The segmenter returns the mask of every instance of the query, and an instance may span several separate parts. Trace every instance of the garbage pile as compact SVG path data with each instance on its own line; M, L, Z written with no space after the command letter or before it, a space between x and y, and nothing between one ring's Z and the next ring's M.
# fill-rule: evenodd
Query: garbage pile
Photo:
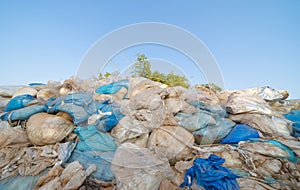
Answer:
M62 82L50 81L46 84L35 83L28 86L0 86L0 189L119 189L123 190L142 189L148 190L191 189L267 189L300 189L300 167L299 163L300 149L300 100L285 100L289 95L287 91L263 87L233 91L217 91L213 87L198 85L189 89L178 86L172 87L143 78L130 78L116 81L102 80L81 80L72 78Z

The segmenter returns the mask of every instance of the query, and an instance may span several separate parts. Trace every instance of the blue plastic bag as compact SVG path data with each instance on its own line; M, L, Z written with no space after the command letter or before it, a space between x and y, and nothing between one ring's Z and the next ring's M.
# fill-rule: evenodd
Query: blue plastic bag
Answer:
M183 188L186 186L191 187L192 183L195 177L198 185L201 186L207 190L238 190L239 186L235 178L239 178L240 177L234 174L228 169L222 166L221 166L225 161L226 160L218 156L211 154L208 159L197 158L194 162L194 164L191 168L187 170L184 178L184 182L179 187Z
M251 138L259 138L259 134L258 134L257 130L245 124L237 124L227 136L220 141L220 144L235 144L241 141L245 141L250 139Z
M292 126L293 130L292 131L292 135L295 137L300 137L300 110L292 110L290 113L286 114L284 114L284 117L293 122L294 122Z
M49 99L46 104L49 108L48 112L50 113L54 113L59 111L63 111L71 115L73 119L75 125L77 125L83 122L87 121L88 118L92 115L98 113L98 110L100 110L105 113L108 105L112 106L109 101L101 102L94 101L92 98L93 95L88 93L82 92L78 92L76 93L75 93L64 96L54 99ZM114 126L110 126L111 128Z
M47 110L47 106L43 105L34 105L20 109L9 112L1 116L1 120L14 121L21 120L25 120L29 119L29 117L33 115L39 113L48 111Z
M128 89L128 80L121 80L119 81L105 85L101 86L96 89L96 93L101 94L114 94L118 92L122 87L126 87L124 88Z
M22 108L24 108L26 106L35 99L34 97L28 94L23 94L25 95L20 95L13 98L9 101L4 110L6 112L19 109Z
M108 134L97 131L96 127L92 126L88 126L87 128L81 127L76 127L75 132L80 138L80 142L78 142L75 149L72 154L70 159L67 161L70 163L77 160L87 169L91 164L96 164L97 168L96 171L91 174L91 177L101 180L106 181L110 181L114 179L114 176L110 170L111 162L114 156L117 147L115 143L113 138Z

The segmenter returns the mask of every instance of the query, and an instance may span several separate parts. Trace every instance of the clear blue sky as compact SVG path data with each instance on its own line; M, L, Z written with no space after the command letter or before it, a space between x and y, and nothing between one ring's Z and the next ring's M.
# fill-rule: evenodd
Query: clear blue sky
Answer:
M269 85L275 88L287 89L290 93L292 98L300 98L299 80L300 64L300 1L294 0L246 0L242 1L238 0L176 1L106 1L102 0L94 1L57 1L53 0L31 1L0 0L0 85L25 84L32 82L46 82L50 79L62 81L75 74L83 56L90 46L102 36L122 26L142 22L160 22L172 24L185 29L194 34L207 45L219 64L227 89L242 89L252 87ZM149 57L157 57L168 60L176 58L181 59L179 55L169 54L149 46L128 50L127 56L131 57L138 51L142 51ZM188 68L184 72L189 72Z

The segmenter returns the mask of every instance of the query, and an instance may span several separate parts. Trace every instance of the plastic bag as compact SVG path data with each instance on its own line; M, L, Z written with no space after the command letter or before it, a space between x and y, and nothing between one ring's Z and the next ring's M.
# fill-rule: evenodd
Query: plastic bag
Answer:
M232 190L230 189L238 190L239 186L236 180L237 176L233 174L230 170L222 166L221 166L225 161L226 160L222 158L212 154L213 155L210 155L208 159L197 158L194 162L194 166L187 170L185 175L184 182L179 186L182 188L186 186L191 187L193 179L196 178L197 182L198 185L203 187L207 190Z
M5 108L4 112L5 111L6 112L19 109L22 108L24 108L26 106L35 99L34 97L28 94L23 95L17 96L11 99Z
M245 124L237 124L228 135L219 142L221 144L235 144L241 141L245 141L251 138L259 138L259 135L257 131L253 128Z
M45 112L47 111L47 107L44 105L33 105L31 106L16 110L6 113L5 114L1 116L1 120L14 121L21 120L25 120L29 119L29 117L33 115L41 112Z
M88 128L78 127L75 130L76 134L80 137L81 141L77 143L77 145L70 158L68 161L69 163L78 160L86 169L93 164L96 164L97 168L95 172L93 172L91 176L94 178L105 181L110 181L114 179L114 175L112 173L110 169L111 165L111 161L114 155L115 149L116 151L116 146L114 142L112 137L106 133L99 132L94 126L88 126Z
M45 113L39 113L30 117L27 123L26 124L26 129L28 136L29 140L34 144L37 145L41 145L54 144L61 141L73 131L74 126L72 122L62 117Z
M210 125L205 128L203 128L199 130L193 132L194 137L196 142L201 145L210 144L216 143L223 139L232 129L235 125L235 123L229 119L223 118L218 118L217 121L216 125Z
M129 143L124 143L118 148L112 161L111 169L116 177L118 189L128 190L137 189L151 190L158 189L161 181L165 178L169 177L173 174L167 159L163 159L159 158L151 151L147 149L139 147L133 144Z

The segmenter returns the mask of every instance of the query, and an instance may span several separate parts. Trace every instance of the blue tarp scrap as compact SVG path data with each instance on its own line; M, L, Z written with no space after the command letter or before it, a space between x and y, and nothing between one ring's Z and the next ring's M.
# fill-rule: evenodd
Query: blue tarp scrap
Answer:
M129 84L128 80L122 80L115 82L105 85L101 86L96 89L96 93L101 94L114 94L118 92L122 87L126 87L124 88L128 89L128 82Z
M34 97L28 94L23 94L25 95L20 95L13 98L9 101L4 110L6 112L15 110L20 109L25 107L31 102L36 99Z
M294 122L292 126L293 130L292 131L292 135L295 137L300 137L300 110L292 110L290 113L286 114L284 114L284 117L289 120L293 122Z
M184 182L180 185L180 188L183 188L187 186L191 188L193 180L196 178L196 183L200 186L201 186L206 190L238 190L239 186L236 180L236 178L240 178L234 174L228 169L220 165L224 164L226 160L218 156L211 154L208 159L197 158L194 162L194 164L191 168L187 170L184 178Z
M235 144L240 142L241 141L245 141L250 139L251 138L259 138L259 134L256 129L253 128L248 125L244 124L236 124L229 134L218 143L223 144Z
M77 127L74 132L79 136L80 140L77 144L76 147L68 161L70 163L76 160L78 160L84 167L86 170L91 164L96 164L97 168L96 171L91 174L91 177L101 180L106 181L110 181L114 179L114 175L112 173L110 169L111 164L111 160L112 160L117 147L113 139L108 133L104 133L99 131L93 126L88 126L87 128L81 127Z

